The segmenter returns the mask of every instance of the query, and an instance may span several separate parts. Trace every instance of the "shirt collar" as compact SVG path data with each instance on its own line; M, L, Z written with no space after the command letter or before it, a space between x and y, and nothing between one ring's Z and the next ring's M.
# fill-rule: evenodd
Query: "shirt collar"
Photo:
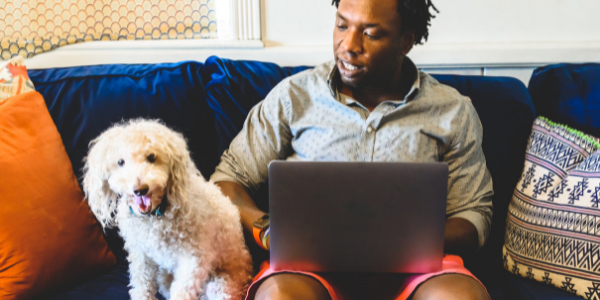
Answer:
M401 100L389 100L390 103L397 105L403 104L413 99L414 99L420 88L420 73L418 69L409 57L405 57L403 61L403 73L408 74L412 77L413 83L411 88L405 98ZM330 91L331 95L339 101L347 105L358 102L350 97L344 96L338 91L339 81L339 71L334 61L331 69L328 74L327 81Z

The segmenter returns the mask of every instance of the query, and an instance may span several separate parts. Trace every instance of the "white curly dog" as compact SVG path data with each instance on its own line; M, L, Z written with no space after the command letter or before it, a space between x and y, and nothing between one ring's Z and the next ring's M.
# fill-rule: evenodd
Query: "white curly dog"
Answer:
M251 278L251 257L245 245L238 210L221 192L217 186L203 178L190 157L184 137L157 121L137 119L114 125L90 143L90 150L85 161L83 186L89 206L104 228L118 226L127 251L131 281L130 295L133 300L144 299L156 299L155 295L158 290L167 299L187 300L208 299L242 299Z

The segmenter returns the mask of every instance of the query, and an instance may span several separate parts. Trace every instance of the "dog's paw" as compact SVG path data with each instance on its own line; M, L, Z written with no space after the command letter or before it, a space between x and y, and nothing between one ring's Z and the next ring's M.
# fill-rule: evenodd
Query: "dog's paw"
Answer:
M135 289L131 289L129 292L131 299L132 300L159 300L155 297L156 296L148 291L143 290L133 288Z

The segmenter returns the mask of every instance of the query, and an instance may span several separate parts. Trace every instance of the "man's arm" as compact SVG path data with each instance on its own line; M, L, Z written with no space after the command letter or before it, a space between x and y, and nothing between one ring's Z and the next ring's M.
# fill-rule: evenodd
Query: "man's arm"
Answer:
M455 254L461 256L467 256L476 252L479 245L479 238L477 228L468 220L461 218L451 218L446 221L444 244L444 252L450 254Z
M237 206L239 210L242 225L245 231L251 234L253 229L253 223L265 214L265 213L258 208L253 200L244 187L237 183L229 181L222 181L215 184L219 187L225 196L229 197L233 204Z
M444 156L444 162L448 163L449 169L448 198L447 211L448 217L445 230L445 252L460 255L467 255L475 252L484 245L490 233L493 208L491 200L493 195L492 182L481 147L483 130L478 115L470 101L465 101L460 105L455 121L452 125L457 128L456 135Z
M249 113L242 130L234 139L227 150L222 154L221 161L211 179L232 202L238 208L242 225L245 231L252 235L254 223L266 213L259 209L250 195L255 192L267 179L268 165L272 160L283 159L289 156L292 150L290 141L292 137L288 123L290 101L288 81L284 80L271 91L265 100L256 105Z

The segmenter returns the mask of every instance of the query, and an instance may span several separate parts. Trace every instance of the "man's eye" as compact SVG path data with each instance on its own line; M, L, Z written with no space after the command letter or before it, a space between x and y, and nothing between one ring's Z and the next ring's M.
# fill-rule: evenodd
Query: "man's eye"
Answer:
M380 39L379 38L379 36L375 35L371 35L371 34L366 33L364 34L368 37L367 38L374 40Z
M154 163L156 160L156 156L153 154L149 154L151 155L148 155L147 159L150 163Z
M339 25L337 26L339 30L343 30L347 29L347 26L343 25Z

